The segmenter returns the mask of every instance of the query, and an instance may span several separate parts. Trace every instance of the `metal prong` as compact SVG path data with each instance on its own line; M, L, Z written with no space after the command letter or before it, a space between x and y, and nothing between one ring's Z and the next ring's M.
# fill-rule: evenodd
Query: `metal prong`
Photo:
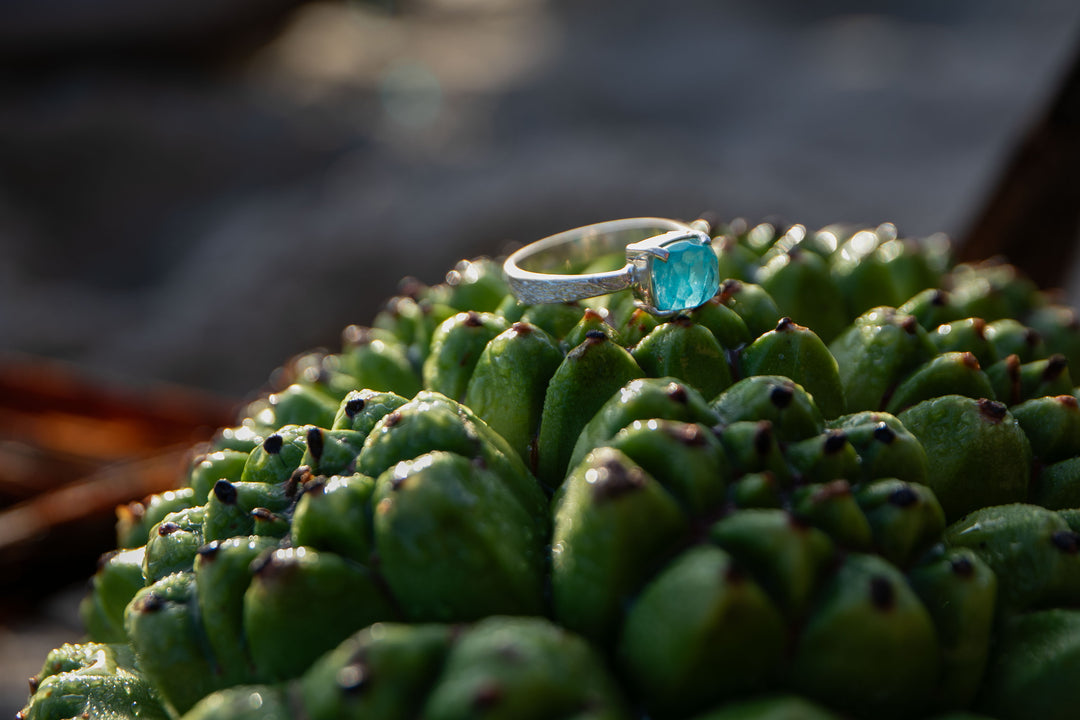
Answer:
M667 262L671 252L664 248L654 247L645 250L644 252L665 262Z
M637 256L649 255L657 258L664 262L668 261L670 253L667 249L657 246L649 241L644 241L631 244L626 247L628 257Z
M664 318L672 317L682 312L686 312L685 310L665 311L661 311L646 301L638 299L634 301L635 306L657 317Z

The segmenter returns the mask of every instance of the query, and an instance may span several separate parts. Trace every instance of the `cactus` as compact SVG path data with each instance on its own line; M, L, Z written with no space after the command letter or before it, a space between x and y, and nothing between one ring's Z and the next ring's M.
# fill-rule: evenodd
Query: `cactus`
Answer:
M252 403L194 457L179 489L118 509L118 550L104 557L81 609L89 638L50 653L20 718L480 718L670 719L775 718L1072 718L1080 695L1080 415L1069 369L1080 357L1076 317L1000 262L951 267L941 238L900 239L891 225L865 230L731 225L714 242L726 280L705 305L664 321L636 309L628 292L562 305L520 306L509 293L496 262L462 261L439 286L409 283L367 327L349 326L340 353L302 355L282 374L295 380Z

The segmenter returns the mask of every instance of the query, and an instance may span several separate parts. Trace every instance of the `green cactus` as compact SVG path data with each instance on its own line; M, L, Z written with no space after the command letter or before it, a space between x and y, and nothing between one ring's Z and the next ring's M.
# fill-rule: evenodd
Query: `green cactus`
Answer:
M753 420L757 421L770 420L778 438L787 441L803 440L824 431L824 421L821 412L805 389L786 377L773 375L746 377L718 396L711 404L723 423Z
M104 557L81 609L88 641L54 651L35 680L23 718L345 718L654 720L1072 717L1075 713L1080 631L1080 417L1069 366L1080 362L1080 322L1004 263L952 266L941 238L903 239L892 226L807 228L731 222L714 243L726 279L713 300L665 321L636 308L629 291L573 303L523 306L510 293L493 260L462 262L434 287L409 279L368 328L349 326L340 353L312 352L291 361L280 383L194 454L178 488L118 509L117 551Z
M123 643L126 639L123 626L125 607L145 584L144 568L145 546L132 550L117 550L102 556L97 571L92 579L91 592L81 600L79 609L80 617L89 634L104 643Z
M1075 679L1080 671L1080 612L1074 609L1051 609L1012 617L1001 629L976 706L988 714L1007 720L1034 717L1063 720L1074 716L1080 697Z
M782 318L774 329L761 335L740 353L740 369L743 376L760 375L781 375L789 378L806 389L826 418L832 419L844 413L846 405L837 362L817 335L807 328L796 324L788 318Z
M944 509L947 521L955 521L968 512L982 507L1026 500L1030 476L1031 451L1030 443L1019 424L1003 404L985 399L977 400L957 395L945 395L921 403L901 413L898 418L920 441L927 453L928 473L926 483L934 492Z
M651 377L671 376L685 382L706 397L713 397L728 387L732 381L725 350L708 328L694 323L685 315L658 326L636 344L632 353L641 368Z
M541 610L546 534L498 474L460 455L436 451L399 463L378 477L372 499L374 510L374 538L384 579L408 617L428 621L472 620L492 614L535 614Z
M65 645L49 653L41 671L29 680L34 701L18 716L24 720L48 720L52 718L107 717L119 720L165 720L170 717L161 703L159 693L141 671L131 648L125 644L86 643L79 645Z
M968 548L981 557L999 578L998 608L1011 612L1063 605L1072 605L1080 601L1080 537L1057 512L1037 506L1018 503L980 509L967 515L949 527L943 538L948 546Z
M977 554L966 548L954 548L947 551L939 545L909 574L911 585L931 614L941 647L942 673L931 703L937 710L954 711L969 707L978 692L989 656L997 596L997 576Z
M675 498L654 479L622 453L612 448L600 448L587 456L570 474L553 501L554 523L552 542L552 593L555 616L567 627L590 638L610 640L617 631L619 623L618 611L626 601L639 591L652 572L682 543L690 524Z
M302 546L297 548L282 548L263 553L250 565L251 579L243 597L242 627L258 677L273 681L286 680L299 674L323 653L333 648L341 638L373 622L397 619L397 609L376 575L365 567L332 553L322 553Z
M827 534L799 520L788 512L777 509L762 509L737 512L715 523L710 530L710 539L733 556L741 566L751 572L790 622L803 619L825 572L834 557L835 545Z
M469 407L494 430L504 437L519 456L535 472L536 466L538 436L547 385L562 361L562 353L554 339L538 327L525 322L517 322L509 329L491 340L482 352L466 391L465 404ZM514 398L514 402L507 402L507 398Z
M434 334L430 351L423 365L422 378L424 387L441 393L457 400L464 400L465 392L477 363L484 349L491 340L509 327L507 321L498 315L470 311L456 314L442 323Z
M936 631L928 611L908 585L905 577L893 565L874 555L850 554L828 581L815 602L792 663L791 681L795 688L820 702L861 716L907 718L923 713L928 709L930 694L938 680L940 659Z
M701 546L686 551L653 579L627 611L625 624L617 646L618 658L635 692L659 716L684 716L732 697L767 688L774 683L785 647L785 623L779 610L755 581L738 570L729 554L717 547Z

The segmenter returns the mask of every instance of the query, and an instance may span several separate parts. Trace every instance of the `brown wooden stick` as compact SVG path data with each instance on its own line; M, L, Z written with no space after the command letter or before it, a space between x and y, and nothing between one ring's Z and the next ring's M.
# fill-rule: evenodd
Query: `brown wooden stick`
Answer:
M145 459L110 466L96 473L0 511L0 559L13 552L18 546L36 541L61 530L66 525L81 519L94 516L112 518L118 505L177 487L192 453L192 446L185 444Z
M970 261L1003 254L1041 287L1057 287L1065 282L1080 239L1080 52L1078 52L1047 112L1030 130L1014 152L997 184L961 242L957 259Z

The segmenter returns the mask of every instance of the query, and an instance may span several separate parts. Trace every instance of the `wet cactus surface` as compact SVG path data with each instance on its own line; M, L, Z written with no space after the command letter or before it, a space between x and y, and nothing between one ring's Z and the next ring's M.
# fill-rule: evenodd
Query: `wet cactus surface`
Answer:
M286 379L195 455L180 488L118 510L118 550L104 557L81 609L88 638L49 654L20 718L606 718L1074 718L1080 697L1080 408L1070 372L1080 366L1080 321L1002 263L954 266L941 238L901 239L891 226L860 230L732 225L718 229L721 289L706 305L664 322L646 314L625 293L564 305L522 306L510 296L494 261L463 262L437 287L409 282L368 327L346 328L340 353L315 352L294 359L275 376Z

